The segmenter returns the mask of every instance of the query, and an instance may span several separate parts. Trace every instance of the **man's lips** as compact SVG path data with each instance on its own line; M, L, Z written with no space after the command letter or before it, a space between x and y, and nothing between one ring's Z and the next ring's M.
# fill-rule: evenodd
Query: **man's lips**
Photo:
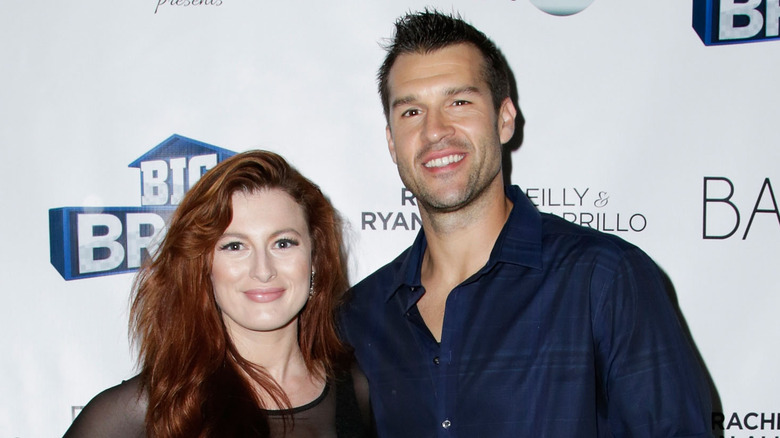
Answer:
M432 159L428 161L423 164L426 168L439 168L461 161L465 156L465 154L451 154L448 155Z
M255 302L260 303L265 303L273 301L281 297L284 293L286 289L280 288L266 288L262 289L254 289L243 292L249 299Z

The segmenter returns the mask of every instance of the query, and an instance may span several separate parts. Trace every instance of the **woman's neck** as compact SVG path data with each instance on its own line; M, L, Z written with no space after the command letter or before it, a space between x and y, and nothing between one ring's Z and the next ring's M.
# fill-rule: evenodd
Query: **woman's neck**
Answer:
M262 368L284 391L293 407L302 406L314 400L321 394L325 384L324 373L320 368L313 373L310 371L298 343L297 322L293 322L288 327L270 332L250 332L230 333L231 339L241 357ZM283 409L287 406L279 406L268 396L266 391L256 385L264 406L270 409Z

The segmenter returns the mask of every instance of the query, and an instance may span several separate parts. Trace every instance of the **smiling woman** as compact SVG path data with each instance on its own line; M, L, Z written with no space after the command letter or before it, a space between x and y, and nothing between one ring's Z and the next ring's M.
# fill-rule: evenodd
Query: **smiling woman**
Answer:
M297 331L297 321L298 315L310 297L310 283L313 278L311 259L312 246L304 210L290 195L280 189L268 189L250 193L238 192L232 196L233 220L218 241L214 253L211 278L217 303L222 312L223 319L235 343L252 346L254 337L263 338L270 331ZM253 351L250 347L241 356L248 357ZM293 332L291 339L297 338Z
M266 151L250 151L229 158L212 169L188 192L172 217L168 232L153 260L141 269L135 283L130 328L139 348L140 375L96 396L77 417L65 437L196 437L219 436L312 437L373 437L366 380L335 333L334 310L348 286L338 216L319 188L290 167L281 156Z

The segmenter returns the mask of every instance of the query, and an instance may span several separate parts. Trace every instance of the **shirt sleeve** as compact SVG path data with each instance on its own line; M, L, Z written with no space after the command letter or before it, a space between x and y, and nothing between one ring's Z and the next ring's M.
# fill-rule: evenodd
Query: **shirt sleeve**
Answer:
M63 438L141 438L145 437L145 427L146 397L141 393L138 382L138 376L108 389L95 396L78 415L70 427L65 433Z
M672 299L674 293L658 267L641 250L634 248L625 252L620 259L616 269L607 269L593 276L604 281L594 285L594 301L593 329L600 381L602 386L609 426L615 437L712 437L708 419L712 411L709 380L688 332L678 316L678 309Z

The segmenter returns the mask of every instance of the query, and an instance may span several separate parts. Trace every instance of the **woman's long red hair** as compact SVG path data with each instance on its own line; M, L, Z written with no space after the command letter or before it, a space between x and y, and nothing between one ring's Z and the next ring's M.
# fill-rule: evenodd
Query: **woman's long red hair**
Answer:
M265 151L249 151L226 159L210 170L189 190L173 215L163 241L153 257L140 270L134 284L130 320L131 338L138 347L141 385L148 395L149 403L146 417L147 435L151 437L203 437L234 431L263 429L263 424L253 427L261 401L249 379L254 380L278 406L289 406L289 399L270 376L241 357L230 340L214 298L210 276L213 253L217 241L232 220L232 195L238 191L249 192L267 189L280 189L292 196L305 212L313 244L314 294L301 313L299 320L299 344L308 368L315 374L322 366L329 376L347 354L335 330L334 311L348 285L340 222L337 213L318 187L295 170L279 155ZM235 423L247 423L246 428Z

